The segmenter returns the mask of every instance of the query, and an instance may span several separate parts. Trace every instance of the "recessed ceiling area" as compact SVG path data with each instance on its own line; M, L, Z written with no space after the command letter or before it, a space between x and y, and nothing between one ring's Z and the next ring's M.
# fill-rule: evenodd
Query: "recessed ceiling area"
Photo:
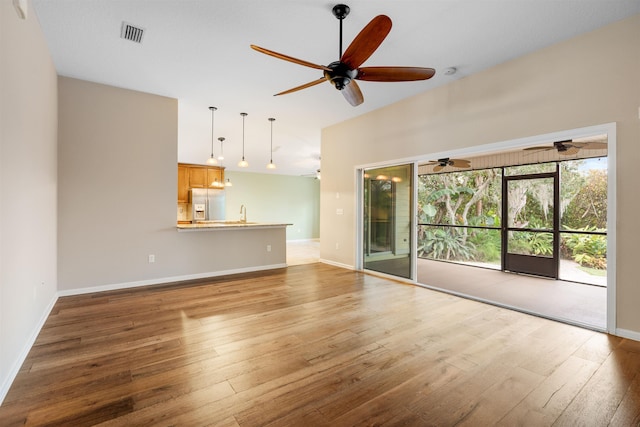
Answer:
M254 44L316 64L327 65L339 58L339 22L331 12L335 3L313 0L296 2L254 0L235 2L213 0L119 1L85 0L34 0L34 8L59 75L175 98L179 101L178 158L179 162L204 164L211 150L211 122L209 106L217 106L214 138L224 137L225 167L237 171L242 149L242 112L246 112L245 156L250 166L245 171L266 173L270 157L270 117L276 118L273 127L273 161L278 167L269 174L312 175L320 168L320 145L321 129L487 69L493 66L592 30L640 12L638 0L597 0L541 2L536 0L498 1L491 0L429 1L381 1L361 0L348 2L350 12L343 22L344 48L378 14L388 15L393 24L390 33L364 65L432 67L437 71L434 77L426 81L385 83L360 82L364 103L354 108L327 82L295 93L274 97L277 93L322 77L322 71L279 60L252 50L249 45ZM138 44L120 37L124 21L145 31ZM548 64L540 64L540 73L549 70ZM444 73L450 67L457 68L454 74Z

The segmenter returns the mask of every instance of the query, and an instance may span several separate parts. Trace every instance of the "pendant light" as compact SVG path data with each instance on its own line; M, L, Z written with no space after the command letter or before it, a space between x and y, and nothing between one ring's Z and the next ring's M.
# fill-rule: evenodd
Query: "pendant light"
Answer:
M220 142L220 153L218 156L218 160L220 161L224 160L223 149L223 143L225 139L224 137L219 137L218 139Z
M270 153L270 161L268 165L267 164L267 169L276 169L276 165L273 162L273 158L272 160L273 154L273 123L275 120L275 118L269 118L268 120L270 121L271 125L271 134Z
M214 165L218 163L218 162L214 155L213 145L214 143L214 113L217 109L216 107L210 106L209 108L211 111L212 116L211 135L211 154L209 159L207 159L207 164L212 165Z
M233 186L233 185L228 177L227 180L225 184L226 187L230 187Z
M247 113L239 113L242 117L242 159L238 164L239 167L241 167L245 168L249 166L248 162L245 159L244 153L245 137L245 118L247 115Z

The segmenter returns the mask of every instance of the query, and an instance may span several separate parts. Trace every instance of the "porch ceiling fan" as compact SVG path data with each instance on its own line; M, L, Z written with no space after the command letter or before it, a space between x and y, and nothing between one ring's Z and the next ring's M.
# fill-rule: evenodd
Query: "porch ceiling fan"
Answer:
M287 94L311 87L323 82L328 81L341 91L345 99L354 107L362 104L364 98L356 80L381 82L396 82L425 80L431 78L435 73L434 68L385 66L367 67L360 67L377 49L391 30L392 23L390 18L385 15L379 15L375 17L364 27L347 48L343 54L342 49L342 22L351 10L347 5L339 4L334 6L332 10L333 14L340 22L339 60L333 62L328 65L319 65L276 52L254 45L250 47L261 53L304 66L324 71L323 77L310 82L276 94L275 96Z
M457 168L466 169L471 167L470 161L465 159L458 159L442 158L437 160L428 162L424 165L435 165L433 169L434 172L438 172L442 170L448 166L451 166Z
M581 150L590 150L607 149L608 144L599 140L576 141L569 139L570 140L555 141L551 146L540 146L524 148L523 151L547 151L556 150L559 155L567 156L576 154Z

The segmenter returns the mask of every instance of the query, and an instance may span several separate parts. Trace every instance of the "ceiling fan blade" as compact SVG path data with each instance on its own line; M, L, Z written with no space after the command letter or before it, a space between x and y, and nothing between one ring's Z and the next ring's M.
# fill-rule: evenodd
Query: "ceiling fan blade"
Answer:
M363 67L358 69L358 73L355 79L367 81L390 82L413 81L429 79L435 75L435 70L431 68L415 67Z
M280 59L295 63L304 66L316 69L327 71L331 71L331 69L325 66L312 63L289 56L272 51L255 45L250 45L252 49L264 54Z
M363 95L359 87L356 82L353 80L343 88L341 91L345 99L354 107L362 104L364 100Z
M547 151L555 149L555 147L553 146L537 146L535 147L529 147L522 149L525 151L530 151L534 150L543 151Z
M437 164L439 165L434 166L433 170L434 172L438 172L445 168L445 166L441 165Z
M327 80L323 77L321 78L313 81L293 88L276 94L274 96L284 95L314 86L321 83L326 81Z
M450 162L451 165L460 168L471 168L470 161L463 159L451 159Z
M591 150L602 149L606 149L608 148L608 144L603 142L598 142L592 141L594 142L573 142L571 145L578 148L582 149Z
M385 15L378 15L367 24L354 39L345 51L339 61L347 65L352 69L356 69L370 57L384 40L390 31L392 26L391 19Z
M561 155L566 156L578 154L578 153L580 150L579 148L574 146L571 146L566 149L567 150L561 151L559 151L558 154Z

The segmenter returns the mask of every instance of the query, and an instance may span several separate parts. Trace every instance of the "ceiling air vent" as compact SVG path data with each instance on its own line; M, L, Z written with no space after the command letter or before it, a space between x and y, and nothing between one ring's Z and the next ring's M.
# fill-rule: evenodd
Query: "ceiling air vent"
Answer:
M142 42L143 35L145 30L143 28L137 27L123 21L121 31L121 38L132 41L138 43Z

